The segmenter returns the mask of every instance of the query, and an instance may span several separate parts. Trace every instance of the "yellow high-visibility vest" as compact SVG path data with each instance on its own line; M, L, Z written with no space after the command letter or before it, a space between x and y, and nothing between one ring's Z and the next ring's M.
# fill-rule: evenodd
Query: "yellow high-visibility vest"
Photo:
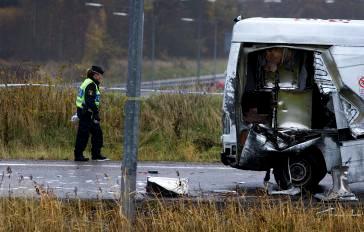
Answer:
M96 88L96 94L95 103L97 107L98 108L99 108L100 98L100 93L99 88L95 82L91 79L87 77L81 85L79 89L76 101L76 106L80 108L83 108L85 105L85 90L88 85L92 83L95 84Z

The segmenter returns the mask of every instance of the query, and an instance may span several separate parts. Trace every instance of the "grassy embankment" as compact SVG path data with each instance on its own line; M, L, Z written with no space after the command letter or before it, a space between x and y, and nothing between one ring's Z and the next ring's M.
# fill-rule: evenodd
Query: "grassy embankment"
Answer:
M363 206L358 207L354 210L349 207L338 204L326 205L310 205L306 206L299 202L295 203L283 200L277 203L273 203L264 197L254 204L244 205L236 200L230 200L223 205L218 205L213 202L206 203L198 202L193 203L181 200L174 203L166 203L162 201L151 203L146 203L138 208L136 221L132 226L137 231L331 231L364 231ZM40 200L0 199L0 231L126 231L128 225L125 219L120 213L118 202L110 203L77 201L69 202L63 202L43 196Z
M73 149L76 132L75 126L71 124L70 117L75 113L75 89L64 89L49 87L32 87L28 88L16 88L0 89L0 159L73 159ZM139 149L139 160L207 161L218 160L220 148L219 140L221 128L220 124L221 102L221 97L182 95L160 95L146 98L142 101L141 120L141 129ZM126 98L117 93L105 93L102 97L102 106L101 113L102 127L104 134L104 153L113 160L120 160L122 152L123 130L123 106Z
M145 58L143 62L142 80L146 81L176 78L196 76L197 71L196 68L196 60L180 59L176 59L156 60L154 71L153 70L151 61ZM86 69L89 68L90 63L80 64L63 64L52 62L38 66L34 68L39 68L39 73L45 76L51 75L52 76L62 76L63 79L69 82L82 81L82 76ZM127 72L128 64L127 60L114 59L110 61L108 67L106 67L105 80L105 86L111 86L122 83L126 83L127 79ZM216 61L216 66L214 60L201 60L201 66L200 75L204 75L213 74L215 70L217 74L225 72L227 60L226 58L221 58ZM12 75L10 79L14 79Z

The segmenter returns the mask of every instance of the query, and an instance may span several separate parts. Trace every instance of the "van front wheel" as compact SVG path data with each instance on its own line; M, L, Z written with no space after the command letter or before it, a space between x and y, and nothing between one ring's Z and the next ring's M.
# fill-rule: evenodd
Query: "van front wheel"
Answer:
M295 156L290 157L289 164L290 172L293 186L302 188L308 190L313 190L326 175L326 165L321 153L310 151L312 152L306 152L302 154ZM273 172L275 179L277 183L281 189L287 189L289 186L289 174L287 168L275 168Z

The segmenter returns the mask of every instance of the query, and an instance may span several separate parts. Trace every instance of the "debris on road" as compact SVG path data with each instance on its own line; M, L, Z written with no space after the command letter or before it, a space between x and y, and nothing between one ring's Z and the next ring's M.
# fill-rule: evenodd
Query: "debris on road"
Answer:
M336 209L331 207L329 208L316 213L316 215L324 214L329 213L331 213Z
M287 195L294 196L300 193L301 193L301 192L300 188L296 187L292 187L286 190L281 190L277 191L273 190L268 192L269 195Z
M11 174L12 172L12 170L10 166L8 166L6 170L7 172L7 174Z
M220 196L233 196L238 194L237 191L231 190L213 190L212 193L217 194Z
M301 193L301 189L297 187L292 186L292 187L286 190L273 190L274 184L270 182L265 182L264 185L266 190L269 195L285 195L294 196L300 193Z
M326 193L319 193L314 195L314 197L322 201L358 201L358 199L354 193L351 190L348 183L348 171L349 167L347 166L340 166L342 167L337 167L332 169L332 173L333 185L331 189Z
M147 177L146 193L147 192L148 193L169 197L176 197L189 194L188 193L188 179L186 178L178 178L158 177Z
M151 174L158 174L160 173L156 170L148 170L148 173Z

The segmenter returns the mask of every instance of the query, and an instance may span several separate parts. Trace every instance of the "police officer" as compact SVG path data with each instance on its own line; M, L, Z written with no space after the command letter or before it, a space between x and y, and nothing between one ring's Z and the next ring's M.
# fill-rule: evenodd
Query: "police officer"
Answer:
M97 66L92 66L87 72L87 76L83 83L80 86L76 101L77 110L77 114L79 121L74 153L74 161L88 161L89 159L83 156L83 152L87 145L89 136L91 133L91 145L92 143L91 154L92 160L104 161L105 160L109 160L101 154L101 148L103 145L103 136L102 131L100 125L99 106L100 100L100 96L99 85L103 77L104 71L101 67Z

